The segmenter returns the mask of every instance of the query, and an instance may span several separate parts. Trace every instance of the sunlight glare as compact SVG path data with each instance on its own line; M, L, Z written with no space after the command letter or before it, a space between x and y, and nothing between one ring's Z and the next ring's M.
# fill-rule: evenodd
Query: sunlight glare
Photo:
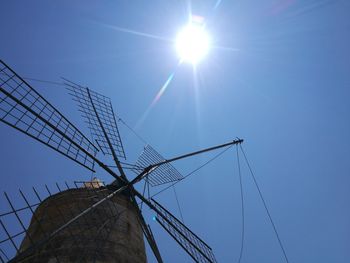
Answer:
M194 23L190 23L190 24L184 27L178 34L176 40L176 49L181 60L185 62L189 62L193 64L197 63L202 59L203 59L208 52L210 45L209 37L203 26Z

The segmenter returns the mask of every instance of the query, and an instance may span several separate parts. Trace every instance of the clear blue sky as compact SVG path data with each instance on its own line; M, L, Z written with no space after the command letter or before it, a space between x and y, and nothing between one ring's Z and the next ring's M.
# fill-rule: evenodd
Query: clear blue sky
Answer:
M124 32L123 28L172 40L187 20L189 4L185 1L145 1L141 2L115 1L2 1L0 21L1 34L0 57L22 76L57 81L63 76L111 97L117 113L152 145L166 157L229 141L237 136L245 139L244 145L286 250L290 262L348 262L350 257L350 215L349 210L350 190L350 51L350 3L346 1L299 1L295 0L223 1L192 1L192 13L205 17L215 46L197 68L197 80L194 86L193 66L183 64L177 67L178 60L172 41ZM213 248L219 262L237 262L240 246L241 216L237 164L234 151L230 151L220 159L178 185L177 190L185 222ZM7 190L16 198L16 189L68 181L89 179L90 173L65 158L1 123L0 136L1 191ZM242 262L283 262L284 258L247 169L243 166L243 183L246 207L246 232ZM64 87L29 81L32 85L83 130L87 131ZM190 262L190 258L151 220L151 215L145 214L153 229L165 262ZM134 162L143 145L128 130L120 126L129 162ZM175 165L184 175L213 155L206 155ZM172 190L158 196L158 200L177 215L178 211ZM173 71L174 77L160 100L145 114L155 96ZM112 179L98 170L98 176L108 182ZM1 197L1 209L6 199ZM149 254L149 261L154 263L154 258Z

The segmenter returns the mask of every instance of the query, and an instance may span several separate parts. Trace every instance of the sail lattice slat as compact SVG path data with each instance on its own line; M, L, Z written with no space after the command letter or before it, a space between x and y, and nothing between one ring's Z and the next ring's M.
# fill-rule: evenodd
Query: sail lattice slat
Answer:
M156 220L180 245L196 262L205 263L212 263L217 262L211 248L202 240L182 223L173 215L156 201L152 198L152 204L156 209L157 215Z
M80 164L88 169L92 170L94 166L94 157L97 152L97 148L67 119L34 89L4 63L0 60L0 120L35 139L41 142Z
M82 116L86 121L99 147L104 154L113 155L112 150L119 157L126 159L122 142L116 120L112 105L110 98L107 97L89 89L78 85L67 80L66 84L73 98L77 103ZM111 144L111 148L108 142L108 139Z
M155 186L176 181L181 180L183 177L177 169L169 163L167 163L156 167L150 171L146 177L151 186ZM147 167L161 162L166 159L148 144L144 149L142 153L136 162L135 167L138 167L133 170L136 173L140 173L143 169Z

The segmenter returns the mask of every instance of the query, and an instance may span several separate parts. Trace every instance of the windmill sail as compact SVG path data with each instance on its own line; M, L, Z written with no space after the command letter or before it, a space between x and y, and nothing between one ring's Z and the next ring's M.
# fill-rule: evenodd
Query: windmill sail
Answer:
M54 107L26 82L2 61L0 61L0 120L5 123L52 148L83 166L93 171L94 163L94 157L98 150L77 128Z
M110 98L100 94L85 87L83 87L65 79L70 94L77 103L83 118L87 121L89 129L90 129L99 147L104 154L117 156L125 159L125 154L123 146L112 105Z
M152 200L152 204L154 209L157 213L156 221L170 234L187 253L193 258L195 262L206 263L213 263L217 262L211 248L202 240L182 223L166 209L153 199Z
M167 163L156 167L151 170L146 177L151 186L155 186L176 181L181 180L183 177L177 169L169 163ZM166 159L148 144L142 153L139 157L135 165L136 168L133 169L134 172L138 174L145 168L149 167L148 166L160 163Z
M20 194L26 205L19 208L13 204L9 197L5 194L10 211L0 214L0 261L16 262L29 259L33 256L49 256L59 260L73 254L77 257L73 261L84 261L89 262L110 256L112 260L104 261L109 262L119 257L119 250L125 256L139 257L141 262L145 261L144 245L142 235L143 231L158 262L163 262L151 230L144 219L135 197L139 198L157 213L156 220L196 262L211 263L217 262L211 249L208 245L155 200L148 200L135 189L133 185L144 178L153 186L164 184L183 179L183 177L170 163L184 158L243 142L239 140L183 155L167 160L148 144L134 166L130 167L139 175L130 182L126 177L118 157L125 158L125 153L110 99L89 89L65 80L72 95L89 126L101 151L105 154L113 156L120 174L117 174L95 156L99 149L91 142L65 117L25 81L3 62L0 59L0 121L1 121L37 140L87 168L93 170L95 162L118 181L114 184L104 186L97 182L84 183L84 189L70 189L67 184L67 190L62 191L57 184L58 193L54 195L46 188L50 197L43 200L33 187L36 200L29 200L21 191ZM116 246L112 255L109 247L111 240ZM60 247L63 239L67 242L64 249ZM73 248L80 253L66 253ZM6 250L12 247L12 255L8 255ZM121 244L117 242L129 242L129 245ZM46 248L52 252L46 254ZM50 214L48 207L52 207ZM27 212L25 216L20 214ZM130 231L131 225L134 230Z

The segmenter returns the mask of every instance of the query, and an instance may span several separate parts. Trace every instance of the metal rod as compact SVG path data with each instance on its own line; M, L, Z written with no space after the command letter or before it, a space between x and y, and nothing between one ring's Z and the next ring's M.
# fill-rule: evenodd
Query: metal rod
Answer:
M34 211L31 207L30 204L25 196L21 190L19 188L19 191L23 199L26 203L30 210L32 214L32 217L36 222L38 226L38 227L46 238L47 235L44 230L41 224L39 219L37 217ZM60 261L55 250L54 249L53 245L49 243L50 247L53 249L53 253L57 261L60 262Z
M95 113L104 135L110 148L113 158L121 175L122 179L126 179L126 176L120 163L118 158L115 153L114 149L110 140L105 129L99 116L95 106L93 102L89 88L86 88L88 95L89 98L94 111L94 113Z
M5 231L8 237L8 238L11 242L14 248L15 248L18 254L19 250L16 244L13 239L13 237L14 237L16 236L11 236L10 233L9 233L1 219L0 218L0 223L2 227Z
M12 238L16 238L16 237L21 235L25 233L25 231L21 231L11 236ZM0 244L3 243L4 243L10 240L10 238L6 238L2 240L1 239Z
M62 78L62 79L79 87L83 89L86 89L88 96L88 98L91 104L93 110L97 118L98 123L102 130L104 136L107 142L110 149L115 163L119 171L122 178L127 181L127 179L119 160L115 152L112 144L109 138L101 120L94 103L93 102L91 94L90 89L86 87L83 87L71 81L64 78ZM74 90L74 87L68 84L67 85L73 88ZM125 183L123 184L119 179L119 183L122 183L123 186ZM114 117L113 109L112 107L112 113ZM96 141L99 146L100 146L98 142L99 141ZM114 178L118 179L115 175ZM88 100L85 97L84 100ZM89 124L91 124L90 121L89 119Z
M122 185L126 184L125 178L121 178L117 175L109 168L92 154L83 148L81 146L71 139L64 133L40 115L39 115L29 107L22 102L11 94L1 87L0 86L0 91L4 93L7 97L9 97L13 100L18 104L31 113L36 117L42 121L51 128L55 131L57 131L61 136L65 138L92 159L102 168L105 170L119 181ZM27 83L8 67L11 71L25 83L30 87ZM74 125L72 124L62 115L63 118L71 125L76 129ZM49 104L54 110L55 108L50 104L45 99L45 102ZM73 160L75 160L74 159L66 155L68 157ZM53 147L47 144L47 146L49 146L54 149ZM36 138L33 136L29 136L34 138ZM6 65L5 62L4 65ZM93 145L92 142L91 145ZM88 139L87 140L90 142Z
M153 210L163 218L169 224L185 239L203 256L210 262L213 262L208 256L195 245L192 241L173 225L173 223L169 221L170 220L166 218L158 208L145 198L138 192L136 191L134 191L135 195L137 196L143 201ZM155 202L158 205L168 213L174 218L187 230L202 242L207 248L211 250L211 248L202 240L195 234L178 220L168 211L162 207L159 203Z
M0 252L5 256L8 261L9 259L6 253L0 248ZM4 261L3 260L1 256L0 255L0 259L3 261L1 262L6 262Z
M33 110L11 94L1 87L0 86L0 91L4 93L7 97L9 97L14 101L21 106L26 110L42 121L44 123L50 127L50 128L59 133L62 137L66 139L71 143L76 146L76 147L87 155L94 160L96 160L95 156L93 155L82 147L76 142L74 141L65 134L65 133L58 129L51 123Z
M152 171L152 169L154 169L161 165L172 162L189 157L203 153L215 150L232 145L239 144L240 144L245 140L241 139L237 139L239 140L234 140L231 142L219 145L201 150L186 154L179 156L166 160L163 161L156 164L151 165L145 168L143 172L142 172L135 178L131 181L131 184L134 184L139 181L143 179L143 177Z
M163 261L160 252L156 243L153 237L153 235L146 223L144 218L138 205L135 198L135 193L136 191L132 185L130 186L131 190L131 193L132 201L134 205L137 212L139 224L140 224L144 234L151 248L153 253L156 258L158 263L163 263Z
M175 157L171 159L165 160L164 161L157 164L154 166L158 166L163 164L168 163L182 159L195 155L210 151L218 149L232 145L239 144L241 144L243 141L243 139L237 139L239 140L234 140L231 142L208 148L194 152L186 154L181 156Z
M177 223L178 223L187 230L193 235L200 241L209 249L212 250L212 248L208 245L199 237L193 232L184 224L174 216L172 215L170 211L169 211L156 201L152 198L151 200L157 204L159 206L166 212L174 217L177 221Z
M0 214L0 218L6 215L13 214L12 210L11 212L7 212L2 214ZM21 207L23 208L16 209L17 212L25 210L30 207ZM33 207L37 206L41 203L37 203L35 204L29 206L32 207Z
M60 113L54 106L43 97L27 82L21 77L4 62L5 61L0 60L0 64L1 63L14 74L14 76L18 77L20 80L33 90L36 94L37 95L43 99L45 103L46 103L51 107L57 111L59 113ZM61 114L61 115L65 121L67 121L74 129L78 130L75 126L75 125L71 123L68 119ZM84 135L82 134L83 137L92 145L93 145L91 141Z
M198 263L199 262L182 243L178 241L175 235L167 229L165 225L156 217L156 220L170 236L181 246L194 261Z
M6 192L4 192L5 197L7 200L7 201L16 217L22 228L25 232L31 244L34 244L34 242L31 236L28 232L21 219L9 198Z

